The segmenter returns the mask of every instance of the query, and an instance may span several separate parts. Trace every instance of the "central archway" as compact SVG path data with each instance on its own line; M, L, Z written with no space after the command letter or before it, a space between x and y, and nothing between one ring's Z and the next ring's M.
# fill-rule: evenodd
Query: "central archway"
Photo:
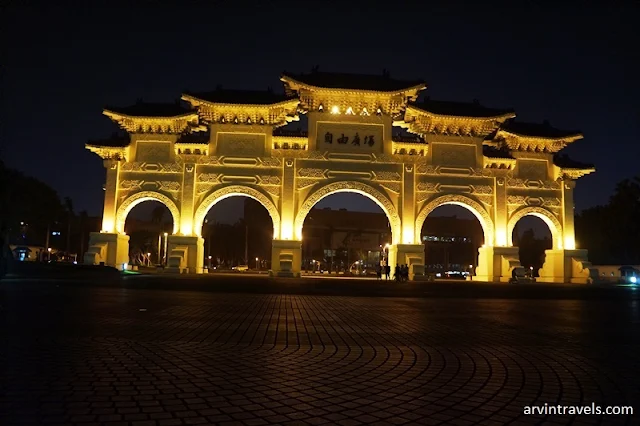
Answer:
M273 238L276 239L280 236L280 215L277 208L270 198L258 190L250 187L239 185L230 185L216 190L205 198L199 205L194 216L194 229L197 236L201 237L204 220L210 208L221 200L235 196L240 196L249 197L257 201L265 207L270 214L273 224Z
M424 223L428 215L439 206L446 205L457 205L465 208L471 212L479 221L483 230L485 246L494 246L494 225L490 216L484 207L478 202L469 197L461 195L442 195L430 201L421 209L416 218L415 231L416 238L419 240L421 231Z
M349 192L360 194L374 201L385 213L391 226L392 238L393 244L398 244L401 240L401 219L395 206L389 198L379 190L367 184L357 181L340 181L330 183L321 187L309 195L301 205L297 213L294 223L295 238L301 240L304 221L311 208L322 199L336 193Z

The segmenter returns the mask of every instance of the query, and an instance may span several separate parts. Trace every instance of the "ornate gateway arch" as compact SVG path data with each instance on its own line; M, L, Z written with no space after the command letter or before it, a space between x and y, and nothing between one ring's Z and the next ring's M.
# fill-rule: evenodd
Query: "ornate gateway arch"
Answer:
M473 212L483 227L485 244L479 249L478 280L508 280L512 268L518 265L518 247L513 247L511 233L517 221L526 214L541 217L550 227L554 237L554 248L547 251L541 280L586 282L589 272L586 250L576 250L573 221L573 191L576 179L595 170L590 166L576 163L557 153L568 144L583 137L579 132L561 131L548 125L517 122L513 111L486 108L477 103L458 103L417 99L426 86L422 81L398 81L385 74L379 76L314 72L307 74L282 73L285 92L216 90L211 92L182 94L182 103L164 104L139 103L125 108L105 108L104 113L127 132L127 137L87 143L87 148L103 158L107 173L102 231L91 235L91 248L84 261L120 267L128 262L128 238L124 233L124 222L131 207L147 198L159 201L168 206L174 219L174 232L169 238L169 267L181 272L199 273L204 269L203 243L200 227L209 208L223 198L239 195L256 199L268 210L273 222L272 271L278 275L298 275L301 267L301 230L306 215L320 199L337 192L357 192L374 200L387 213L393 234L389 255L390 263L410 264L411 276L417 280L424 275L424 247L421 243L422 224L433 209L444 204L460 204ZM308 132L285 131L282 126L299 119L299 113L308 115ZM394 130L401 130L404 136L394 135Z

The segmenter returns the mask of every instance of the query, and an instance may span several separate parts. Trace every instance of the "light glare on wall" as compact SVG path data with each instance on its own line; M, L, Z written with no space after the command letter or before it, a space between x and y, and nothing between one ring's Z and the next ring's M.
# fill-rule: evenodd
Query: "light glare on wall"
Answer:
M102 231L100 232L107 233L112 233L114 229L114 222L113 218L111 218L105 215L103 218Z
M292 223L286 222L288 223L283 223L281 229L281 239L287 240L291 240L293 237L293 227Z
M192 234L193 226L193 222L194 221L186 219L188 220L183 220L181 224L181 234L183 235L187 235L187 236Z
M575 239L569 236L568 236L564 238L564 249L569 250L573 250L576 248L575 243Z
M333 114L340 114L340 108L338 106L334 105L333 107L332 105L331 112Z
M414 230L409 227L406 227L403 231L403 243L406 244L413 244L414 242Z

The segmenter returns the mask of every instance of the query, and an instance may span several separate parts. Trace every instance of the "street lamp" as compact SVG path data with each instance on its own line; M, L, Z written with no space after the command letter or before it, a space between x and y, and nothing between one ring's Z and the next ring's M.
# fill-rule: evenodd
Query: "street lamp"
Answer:
M151 266L151 257L150 259L151 254L149 251L147 254L147 262L148 266Z
M163 264L166 265L167 261L167 247L168 233L166 232L162 235L164 235L164 255Z
M259 269L258 263L259 259L258 257L255 258L256 264L256 269Z

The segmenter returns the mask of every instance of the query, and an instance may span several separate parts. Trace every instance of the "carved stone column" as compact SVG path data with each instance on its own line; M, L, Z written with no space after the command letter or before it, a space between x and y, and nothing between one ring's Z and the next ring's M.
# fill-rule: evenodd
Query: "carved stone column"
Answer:
M495 178L494 193L494 213L495 245L498 246L504 247L508 246L509 236L507 235L508 229L508 215L506 187L506 178L501 176Z
M420 244L397 244L389 246L388 257L388 263L391 268L392 275L395 274L395 268L396 264L401 265L407 265L409 268L409 280L420 280L424 275L424 245Z
M400 199L402 219L402 235L401 241L405 244L412 244L419 243L420 236L415 233L416 208L415 197L415 170L413 164L405 164L403 168L403 177L401 199Z
M196 236L169 235L168 238L167 251L168 255L167 264L167 271L175 273L203 273L204 261L204 239Z
M545 250L545 262L539 272L539 281L543 282L558 283L573 283L582 284L591 283L598 279L598 270L591 267L592 266L588 259L588 250L581 250L551 249L553 250Z
M276 240L274 239L272 243L272 252L271 269L270 273L272 276L289 277L300 277L302 258L302 241L290 240Z
M483 246L479 248L478 265L476 269L476 274L473 280L492 282L506 282L510 279L513 268L520 266L518 247L499 247Z
M180 202L180 219L181 217L180 232L182 235L189 236L195 235L193 227L194 225L194 209L195 193L196 165L193 163L185 163L183 171L182 194Z
M102 228L102 232L115 232L115 228L117 205L117 201L120 166L120 161L116 160L104 160L103 164L106 169L105 193L103 215Z
M282 193L280 207L280 215L281 221L280 232L281 236L275 235L273 236L274 240L279 238L283 240L293 240L301 236L294 236L295 193L295 178L296 166L294 158L283 158Z
M108 159L103 162L106 169L105 196L102 226L102 232L90 232L89 247L83 258L83 263L97 265L102 264L120 269L126 269L129 261L129 236L116 233L116 222L117 202L120 167L120 161Z
M129 235L114 233L92 232L90 235L89 248L84 256L83 264L97 265L102 264L116 268L121 270L126 269L129 261Z
M574 199L573 194L575 186L575 181L568 179L563 182L562 191L562 205L563 231L562 242L564 249L573 250L576 248L575 241L574 218Z

